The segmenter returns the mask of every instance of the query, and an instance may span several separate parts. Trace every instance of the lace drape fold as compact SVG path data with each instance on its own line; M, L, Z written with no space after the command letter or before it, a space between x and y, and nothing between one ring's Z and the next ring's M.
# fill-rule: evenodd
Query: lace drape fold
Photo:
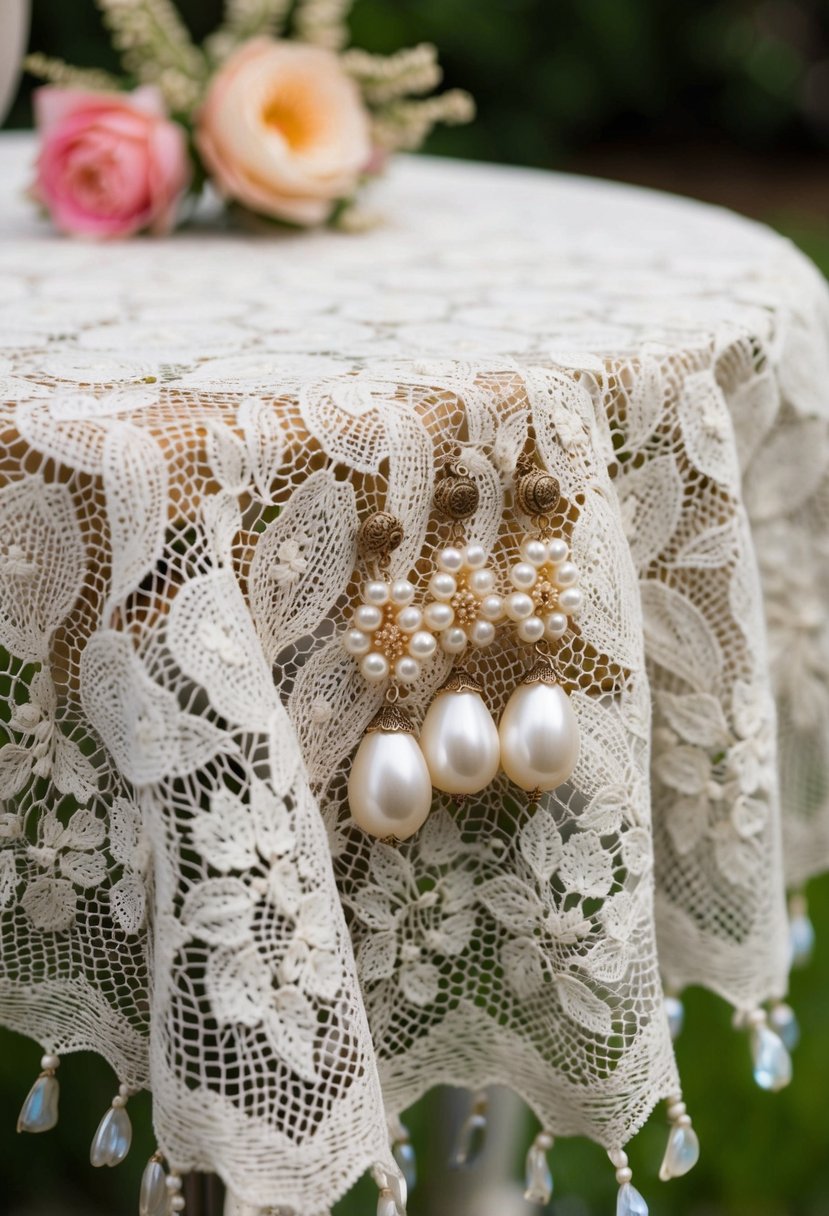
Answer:
M829 294L813 268L779 237L726 213L638 192L525 172L404 160L380 192L386 224L362 238L328 234L260 240L206 231L100 251L39 235L8 194L1 207L0 308L0 932L0 1020L58 1052L95 1048L130 1088L151 1087L158 1143L176 1166L218 1170L242 1202L316 1216L373 1163L391 1169L386 1122L436 1083L512 1085L554 1134L582 1133L613 1149L627 1142L659 1099L680 1093L662 991L702 982L743 1011L786 993L786 883L800 884L829 860L829 618L829 437ZM384 694L366 683L340 641L360 584L356 529L371 510L393 511L405 528L389 573L425 587L436 550L449 538L431 503L436 474L459 453L481 493L468 533L506 571L525 529L513 501L513 473L523 450L559 479L563 501L554 522L580 568L586 607L555 659L581 725L582 753L571 782L532 805L503 776L460 807L438 797L424 828L399 848L364 836L349 821L344 789L351 755ZM496 717L530 660L505 631L466 659ZM428 666L409 703L419 719L452 665L447 656ZM4 182L20 181L27 143L0 148Z

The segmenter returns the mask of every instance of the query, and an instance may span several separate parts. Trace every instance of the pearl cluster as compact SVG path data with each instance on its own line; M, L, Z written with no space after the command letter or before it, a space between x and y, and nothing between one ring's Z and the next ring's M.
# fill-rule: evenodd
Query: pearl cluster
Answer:
M487 565L487 552L481 544L470 544L464 548L448 547L439 553L436 561L437 569L429 582L429 591L434 599L424 607L424 619L427 626L439 634L441 648L450 655L461 655L469 644L479 647L490 645L495 637L495 625L504 616L504 600L496 590L497 580L495 572Z
M435 653L437 646L436 638L429 627L424 628L425 613L414 602L417 590L409 580L402 579L391 582L375 579L363 583L361 601L356 608L350 629L346 632L343 643L348 653L360 660L360 669L365 679L371 683L381 683L391 675L402 684L410 684L416 681L420 673L422 663Z
M528 535L521 544L521 558L511 566L509 576L513 590L505 597L499 592L497 574L487 563L487 551L477 542L463 547L450 546L439 552L428 588L430 598L421 609L415 602L416 588L407 578L391 582L375 579L363 583L360 602L342 642L347 652L360 661L361 674L371 683L381 683L391 676L405 686L418 680L423 663L435 654L438 644L445 653L458 657L471 645L482 649L495 640L496 625L506 617L515 624L518 637L526 643L560 640L584 599L578 585L579 573L562 538L544 540Z
M524 538L521 547L521 560L513 564L510 570L510 581L514 589L504 600L504 609L507 617L515 623L518 636L523 641L533 644L543 640L558 641L568 629L570 620L581 608L583 596L578 584L580 571L570 559L568 547L562 538L546 540L531 535Z

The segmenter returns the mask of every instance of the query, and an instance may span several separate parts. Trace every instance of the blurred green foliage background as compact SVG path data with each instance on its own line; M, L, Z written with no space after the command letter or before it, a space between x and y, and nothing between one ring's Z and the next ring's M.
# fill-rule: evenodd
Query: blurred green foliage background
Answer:
M467 86L477 97L480 118L472 127L436 132L428 149L437 153L610 174L691 193L746 209L782 226L829 274L829 2L818 0L357 0L352 18L355 42L378 52L426 39L440 45L448 84ZM794 975L791 997L803 1028L792 1087L775 1097L754 1088L747 1041L730 1028L730 1010L707 992L686 994L687 1024L677 1048L686 1097L703 1145L702 1161L690 1177L664 1186L655 1181L666 1132L658 1113L630 1149L636 1180L656 1216L829 1216L829 883L818 881L809 896L818 944L811 967ZM12 1137L16 1111L38 1069L39 1048L20 1037L0 1031L0 1215L5 1216L83 1216L137 1212L138 1179L152 1144L149 1099L143 1094L130 1102L137 1139L128 1161L115 1172L88 1167L89 1141L114 1092L114 1080L103 1062L88 1056L68 1057L61 1069L63 1118L49 1137ZM82 64L116 66L92 0L34 0L32 48ZM555 1145L553 1216L592 1216L612 1211L615 1197L611 1168L596 1146L572 1140ZM450 1148L445 1095L434 1094L409 1119L422 1163L439 1160ZM179 0L180 7L197 35L208 33L218 18L221 0ZM447 1209L423 1170L424 1180L409 1206L412 1216L428 1216ZM371 1213L374 1188L362 1183L341 1207L342 1216ZM24 82L7 126L29 125L31 82Z

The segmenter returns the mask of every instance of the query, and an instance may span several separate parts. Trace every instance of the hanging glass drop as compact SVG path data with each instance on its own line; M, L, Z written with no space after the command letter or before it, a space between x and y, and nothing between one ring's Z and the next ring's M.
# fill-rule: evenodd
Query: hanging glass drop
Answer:
M93 1167L115 1166L121 1163L127 1155L131 1144L132 1130L130 1119L124 1105L110 1107L103 1117L93 1139L90 1151L90 1160Z
M380 1190L378 1197L376 1216L398 1216L398 1209L393 1192L390 1188L385 1187Z
M776 1092L784 1088L790 1083L792 1076L792 1065L790 1056L780 1036L763 1023L751 1029L751 1043L753 1062L753 1073L755 1081L759 1087L767 1091Z
M800 1030L798 1020L794 1011L788 1004L781 1002L774 1005L770 1010L769 1019L771 1027L780 1037L789 1052L793 1051L799 1043L800 1037Z
M450 1168L456 1169L469 1167L475 1164L482 1154L485 1145L487 1121L486 1116L487 1099L485 1093L474 1097L471 1111L460 1127L454 1149L450 1157Z
M798 968L805 967L811 961L815 940L815 931L812 923L805 911L801 914L793 916L790 922L789 931L791 962L792 967Z
M664 1157L659 1173L660 1180L665 1181L683 1176L689 1172L698 1162L700 1150L698 1138L692 1126L677 1124L670 1131Z
M664 999L664 1007L668 1022L670 1035L672 1040L676 1041L681 1033L684 1025L684 1006L682 1002L678 997L671 995L667 995Z
M52 1073L42 1073L37 1079L25 1099L18 1118L17 1132L40 1133L53 1129L58 1123L59 1092L59 1082Z
M417 1167L415 1150L409 1139L405 1138L395 1142L393 1146L393 1156L405 1180L409 1193L414 1189L417 1179Z
M167 1192L165 1172L159 1158L153 1155L148 1162L142 1175L139 1202L139 1216L167 1216Z
M547 1152L544 1146L537 1141L532 1144L527 1153L525 1171L525 1184L524 1197L527 1202L544 1206L548 1204L552 1196L553 1190L553 1179L547 1157Z
M616 1216L648 1216L648 1208L643 1196L629 1183L624 1183L619 1189L617 1200Z

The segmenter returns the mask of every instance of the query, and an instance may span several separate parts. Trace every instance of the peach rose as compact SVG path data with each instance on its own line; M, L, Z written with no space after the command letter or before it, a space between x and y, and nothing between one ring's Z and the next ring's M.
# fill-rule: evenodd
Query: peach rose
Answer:
M56 225L66 232L101 239L124 237L146 229L156 233L169 231L174 222L177 204L191 176L184 128L168 120L160 93L148 86L123 94L46 86L35 93L35 117L42 137L32 195L49 210Z
M197 122L196 145L219 193L263 215L303 225L321 224L328 218L336 202L352 194L372 152L368 116L357 87L331 51L303 44L258 38L248 42L231 56L213 78Z

